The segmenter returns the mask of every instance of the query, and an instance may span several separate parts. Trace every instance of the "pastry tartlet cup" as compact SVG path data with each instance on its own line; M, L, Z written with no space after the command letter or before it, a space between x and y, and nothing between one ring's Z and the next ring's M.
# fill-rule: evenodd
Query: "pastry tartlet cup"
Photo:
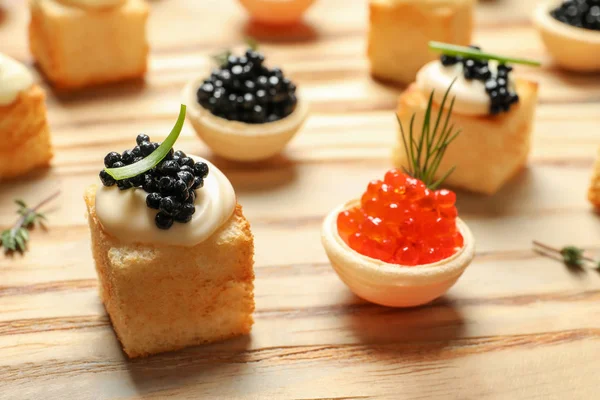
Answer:
M441 296L455 283L472 260L475 252L475 244L473 236L467 225L461 220L457 218L457 226L464 239L464 246L452 256L435 263L412 266L406 266L388 263L362 255L349 247L339 235L337 227L337 217L342 211L360 204L357 199L341 205L330 212L325 219L322 228L322 243L334 269L342 281L358 296L368 301L385 306L396 307L412 307L425 304Z
M292 24L299 21L306 10L313 4L315 0L239 0L242 5L255 20L262 23L274 25L281 25Z
M548 51L558 65L565 69L580 72L591 72L600 70L600 32L572 26L554 19L550 14L550 11L562 2L559 0L548 0L540 3L536 8L533 15L533 20Z
M247 162L264 160L278 154L299 130L304 122L308 114L308 105L303 98L299 97L295 110L288 116L278 121L259 124L252 124L236 121L231 121L214 115L197 102L196 92L204 79L195 79L187 84L184 89L183 98L188 107L187 116L199 137L210 147L213 152L222 157L230 160Z

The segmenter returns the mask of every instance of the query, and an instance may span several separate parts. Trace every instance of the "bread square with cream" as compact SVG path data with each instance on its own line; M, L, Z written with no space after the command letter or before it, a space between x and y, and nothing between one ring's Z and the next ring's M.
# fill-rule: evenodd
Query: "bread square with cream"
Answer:
M253 287L254 277L253 265L254 247L250 226L243 214L232 185L225 175L209 161L173 148L185 121L186 105L181 105L179 116L170 134L160 143L151 141L147 134L137 134L135 146L120 153L113 151L106 154L97 184L91 185L84 194L91 234L92 253L100 283L101 297L125 352L130 357L138 357L224 339L250 332L254 307Z
M98 218L95 207L96 187L90 187L85 194L92 240L92 251L100 284L100 294L118 337L126 354L133 358L221 340L249 333L253 323L254 300L253 293L253 239L248 222L243 215L241 207L237 204L233 216L205 241L193 246L162 245L155 243L127 243L105 231Z
M22 63L0 53L0 180L18 177L36 168L48 166L53 155L49 128L46 114L45 93L43 89L34 83L32 74Z
M431 97L433 120L437 123L437 116L441 108L452 109L451 116L438 123L442 126L452 126L461 131L445 149L445 154L440 163L440 170L445 171L455 168L445 182L449 185L485 194L492 194L496 192L523 168L527 161L531 146L531 140L538 94L538 83L514 76L511 62L538 66L536 61L498 56L484 52L477 46L463 47L437 43L429 43L434 48L450 48L463 54L455 56L443 54L439 60L428 63L418 72L416 80L399 98L397 115L403 129L409 129L412 116L416 115L415 132L416 139L420 140L432 128L423 130L420 123ZM398 166L407 166L407 152L401 134L394 155ZM440 179L442 175L436 175L436 179Z
M445 180L448 185L486 194L494 194L526 165L531 145L531 136L537 99L537 84L529 81L517 81L517 89L520 93L520 104L508 114L490 118L472 117L455 113L451 121L463 131L448 148L445 158L441 161L440 170L444 171L456 165L456 170ZM412 113L418 113L417 121L422 117L427 104L427 93L420 92L414 84L400 96L397 112L405 128L409 126ZM400 145L394 152L396 165L406 165L405 149ZM422 127L418 126L417 132Z

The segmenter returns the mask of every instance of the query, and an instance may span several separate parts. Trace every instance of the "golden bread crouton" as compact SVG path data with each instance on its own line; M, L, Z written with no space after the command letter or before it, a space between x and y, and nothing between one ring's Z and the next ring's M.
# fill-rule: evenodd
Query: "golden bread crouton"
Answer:
M600 209L600 149L598 152L598 156L594 164L592 173L591 182L588 191L588 199L595 207Z
M28 89L19 93L15 101L7 106L0 106L0 180L18 177L38 167L48 166L53 155L50 137L50 133L46 117L45 94L42 88L37 85L33 85Z
M376 78L401 84L406 85L414 81L417 73L422 66L440 56L428 50L428 41L438 41L462 45L470 45L473 28L473 18L474 0L370 0L369 5L369 19L368 48L367 52L371 67L371 74Z
M440 179L451 167L456 166L456 170L451 174L445 182L448 186L453 186L485 194L493 194L505 183L518 173L526 163L530 149L530 142L537 100L538 85L534 82L516 79L516 88L520 101L512 107L509 112L493 116L470 116L453 113L450 120L461 133L448 147L434 179ZM406 134L409 128L412 115L416 113L414 129L415 140L420 139L424 115L430 94L421 92L414 83L400 96L397 112ZM399 145L394 151L395 163L400 166L407 166L407 162L403 142L399 132ZM433 103L432 119L436 118L439 111L439 105Z
M87 207L92 240L92 251L100 284L100 294L122 346L129 357L138 357L224 339L249 333L253 322L252 314L254 310L253 281L253 239L248 221L243 217L241 206L237 205L233 216L208 239L192 247L130 243L122 243L104 231L95 213L95 201L96 185L86 191L84 196Z
M58 0L30 0L31 18L29 29L29 43L31 52L44 73L55 86L61 88L77 88L141 77L145 74L147 67L148 46L146 36L146 23L149 12L149 7L145 0L127 0L121 5L105 9L85 8L62 3Z

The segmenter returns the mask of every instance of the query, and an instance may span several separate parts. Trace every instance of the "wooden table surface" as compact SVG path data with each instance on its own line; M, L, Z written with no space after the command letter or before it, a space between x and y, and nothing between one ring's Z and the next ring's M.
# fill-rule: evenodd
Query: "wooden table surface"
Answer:
M600 244L600 221L586 201L586 189L600 134L600 76L568 74L553 67L529 21L534 1L514 0L481 1L477 7L475 42L494 52L539 58L545 62L540 70L520 69L521 73L541 82L531 159L527 169L492 198L459 192L459 210L477 238L477 257L446 297L418 309L391 309L369 304L353 295L333 273L320 242L320 222L332 207L361 193L370 179L381 177L391 166L390 153L397 132L393 110L400 90L371 81L365 55L366 1L320 0L310 11L304 25L279 33L248 23L244 12L231 0L155 0L148 28L152 51L146 84L130 83L73 94L48 93L47 104L56 153L51 169L15 183L0 183L0 226L9 226L15 216L14 197L34 203L59 187L63 192L49 214L49 230L33 232L30 250L23 256L0 256L0 399L140 399L178 398L311 399L331 398L372 399L596 399L600 380L600 274L592 269L574 275L561 264L531 251L533 238L558 246L573 243L594 251ZM158 139L167 134L177 113L182 85L207 67L209 54L240 42L247 33L259 38L271 64L278 64L301 86L312 105L312 116L282 156L261 164L245 165L214 159L187 124L177 147L212 159L230 177L252 226L256 243L256 321L251 336L129 362L122 353L98 295L82 196L83 189L95 179L104 153L129 147L134 136L143 131ZM0 51L31 64L26 35L28 16L26 0L0 0Z

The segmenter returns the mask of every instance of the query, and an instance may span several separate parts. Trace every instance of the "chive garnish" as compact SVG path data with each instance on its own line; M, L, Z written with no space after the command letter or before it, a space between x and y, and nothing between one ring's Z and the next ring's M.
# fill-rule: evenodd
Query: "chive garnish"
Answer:
M541 66L541 63L537 61L527 59L507 57L485 52L469 47L455 45L433 41L429 41L429 49L450 56L459 56L482 60L495 60L501 63L511 63L522 64L532 66Z
M160 163L169 152L180 135L185 120L186 110L186 106L182 104L180 110L179 115L175 124L170 133L160 146L149 155L143 159L135 163L117 168L105 168L105 171L116 180L122 180L134 177L151 169Z

